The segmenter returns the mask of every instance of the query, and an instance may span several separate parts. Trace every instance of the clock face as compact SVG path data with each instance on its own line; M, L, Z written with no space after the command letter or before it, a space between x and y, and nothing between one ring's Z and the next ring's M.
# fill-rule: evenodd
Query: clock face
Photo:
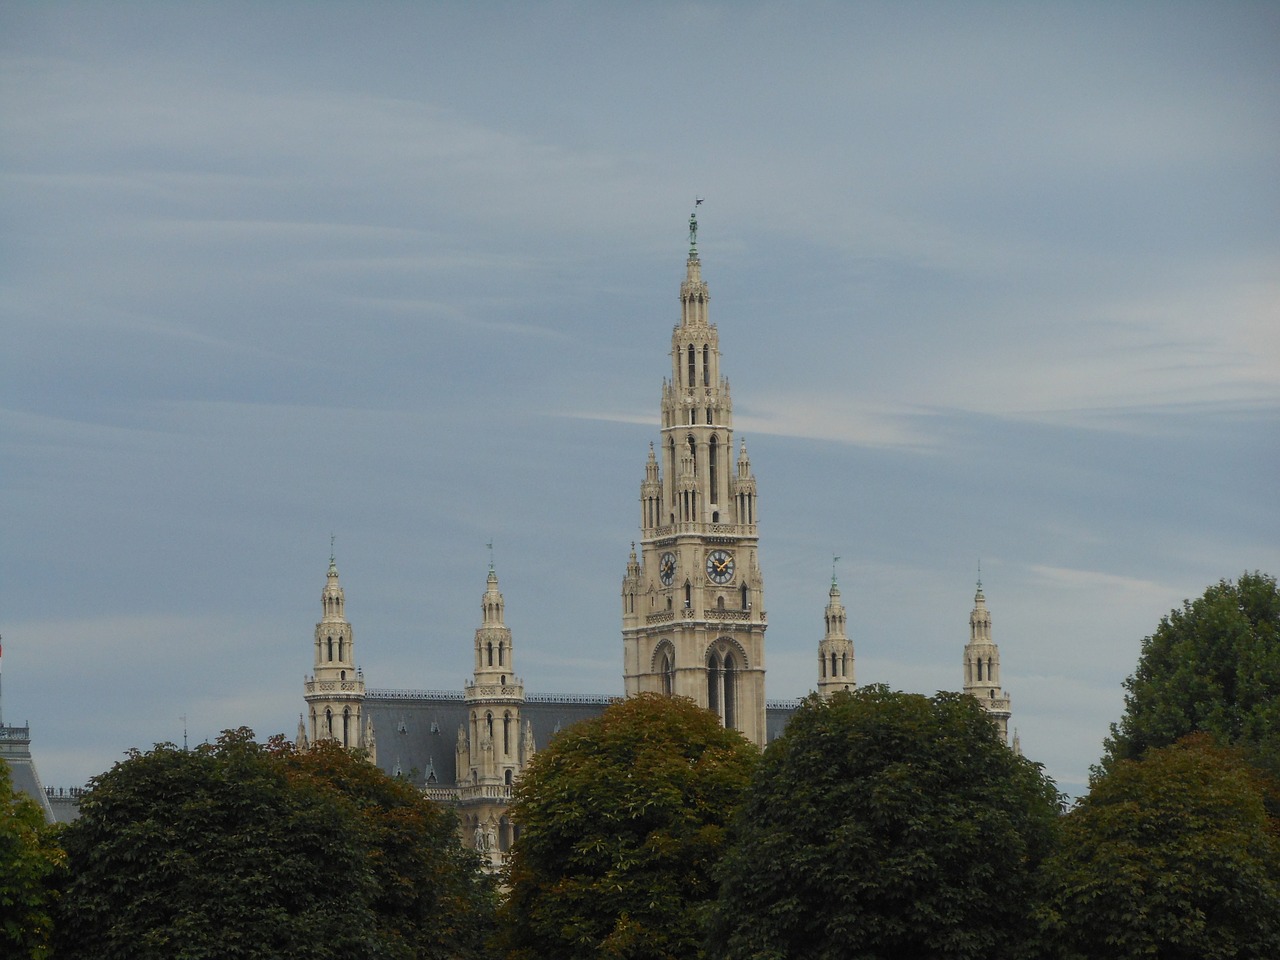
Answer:
M676 571L676 558L673 553L667 552L660 557L659 564L659 575L662 583L669 586L673 582Z
M725 550L716 550L708 555L706 566L707 575L714 583L723 584L732 579L735 569L733 556Z

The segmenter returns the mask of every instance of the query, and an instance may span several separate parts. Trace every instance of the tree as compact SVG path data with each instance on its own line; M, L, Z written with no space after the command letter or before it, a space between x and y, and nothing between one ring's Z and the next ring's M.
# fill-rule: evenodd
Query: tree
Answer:
M46 824L42 810L29 798L13 791L7 762L0 758L0 956L39 959L49 956L52 928L53 880L59 873L64 857L53 839L54 831Z
M1153 635L1145 638L1136 671L1126 681L1125 712L1119 724L1112 726L1101 768L1105 772L1118 760L1138 758L1148 749L1166 746L1193 732L1206 732L1222 743L1240 745L1254 763L1280 776L1280 591L1275 578L1257 572L1243 575L1236 584L1225 580L1207 589L1203 596L1164 616Z
M1035 764L1014 754L999 740L993 722L971 696L943 692L931 698L872 686L822 699L811 695L792 718L784 735L770 744L738 815L721 874L723 879L712 936L713 956L735 960L916 957L955 958L1025 955L1032 924L1036 866L1050 852L1061 801L1056 789Z
M443 854L443 874L467 866L442 846L442 834L457 842L451 818L419 805L370 764L323 745L314 756L295 753L280 739L266 746L254 743L252 731L242 728L189 752L165 743L146 753L136 752L94 781L81 803L81 815L64 833L70 877L58 914L58 957L211 960L274 958L404 958L441 955L422 951L421 927L443 903L442 914L454 909L448 884L464 885L459 877L431 884L433 856ZM471 948L470 932L459 935L461 957Z
M1047 939L1072 960L1105 960L1145 957L1193 960L1269 958L1280 956L1280 829L1266 813L1266 796L1277 786L1245 761L1239 749L1220 747L1202 733L1173 746L1149 750L1141 761L1121 760L1093 783L1090 793L1064 818L1061 847L1045 868L1053 886L1044 916Z
M512 958L692 958L700 956L701 910L716 895L712 872L724 848L728 823L759 755L755 747L737 732L723 728L718 718L685 698L640 695L610 706L601 716L568 727L534 758L518 784L511 814L519 830L507 874L510 895L501 912L503 944Z
M270 745L295 774L334 790L351 803L357 815L374 882L373 910L381 936L380 959L465 960L484 957L496 903L496 887L481 870L477 855L460 844L455 812L428 800L410 782L388 776L371 763L332 740L322 740L306 751L297 751L281 737Z

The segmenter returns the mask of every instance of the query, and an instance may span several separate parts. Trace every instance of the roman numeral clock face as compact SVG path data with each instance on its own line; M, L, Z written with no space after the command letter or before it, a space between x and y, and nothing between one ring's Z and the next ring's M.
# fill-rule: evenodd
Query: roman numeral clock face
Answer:
M724 550L716 550L707 555L706 570L708 578L716 584L725 584L733 578L735 566L732 554Z
M676 571L676 559L673 553L667 552L660 557L659 564L659 574L662 584L669 586L673 582Z

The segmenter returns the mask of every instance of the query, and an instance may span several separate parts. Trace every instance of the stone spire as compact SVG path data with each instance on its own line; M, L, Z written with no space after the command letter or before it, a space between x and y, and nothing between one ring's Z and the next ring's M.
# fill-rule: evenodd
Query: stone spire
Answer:
M1008 742L1008 722L1011 715L1011 698L1001 689L999 651L991 636L991 617L987 608L981 582L979 578L970 619L970 637L964 651L964 692L974 696L995 721L1002 741Z
M824 698L830 697L834 692L852 690L856 686L855 675L854 648L846 632L847 618L840 591L833 571L828 603L824 612L825 636L819 645L818 656L819 666L818 694Z
M321 594L322 618L314 630L314 674L305 680L304 697L307 703L309 741L314 743L322 739L333 739L350 748L365 748L365 725L363 717L365 686L362 673L356 665L354 653L354 630L345 615L345 598L334 556L331 552L325 585Z
M533 754L533 735L522 730L521 715L524 699L522 680L515 675L512 631L505 623L504 600L491 559L481 603L481 624L474 633L474 675L463 691L468 715L466 725L459 728L456 750L460 821L464 842L485 856L486 869L497 870L514 837L506 813L514 783Z
M744 447L736 463L729 381L721 374L718 329L709 319L709 290L701 272L696 207L689 221L689 251L679 292L680 316L671 333L670 377L662 382L659 444L649 450L640 491L642 541L629 558L622 585L625 689L628 695L651 691L684 696L719 714L726 726L737 729L762 747L765 743L764 636L767 624L758 551L756 488Z

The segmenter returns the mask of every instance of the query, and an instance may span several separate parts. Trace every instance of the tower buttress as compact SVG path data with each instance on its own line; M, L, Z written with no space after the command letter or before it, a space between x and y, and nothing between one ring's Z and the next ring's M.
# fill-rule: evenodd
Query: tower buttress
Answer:
M760 745L765 745L765 615L758 549L756 486L744 444L735 463L729 380L721 374L718 329L708 321L709 293L696 247L696 211L690 219L690 247L680 291L680 321L672 328L670 378L662 381L660 409L660 438L656 451L651 443L640 491L641 533L639 557L633 548L622 583L625 691L629 696L648 691L685 696L716 712L724 723Z
M1008 724L1011 714L1011 697L1001 688L999 651L991 636L991 617L986 605L981 581L979 579L970 620L970 637L964 651L964 692L974 696L995 721L1002 741L1008 742Z
M364 721L363 710L365 687L362 671L356 666L354 654L354 631L345 614L345 596L339 580L335 557L331 554L325 585L322 591L322 619L316 626L314 634L314 673L304 681L304 696L307 706L307 729L311 744L323 739L332 739L349 748L366 748L366 731L371 730Z
M847 616L836 579L833 573L828 602L824 612L825 634L818 647L818 692L821 697L827 698L837 691L850 691L856 686L854 652L853 645L846 632Z

